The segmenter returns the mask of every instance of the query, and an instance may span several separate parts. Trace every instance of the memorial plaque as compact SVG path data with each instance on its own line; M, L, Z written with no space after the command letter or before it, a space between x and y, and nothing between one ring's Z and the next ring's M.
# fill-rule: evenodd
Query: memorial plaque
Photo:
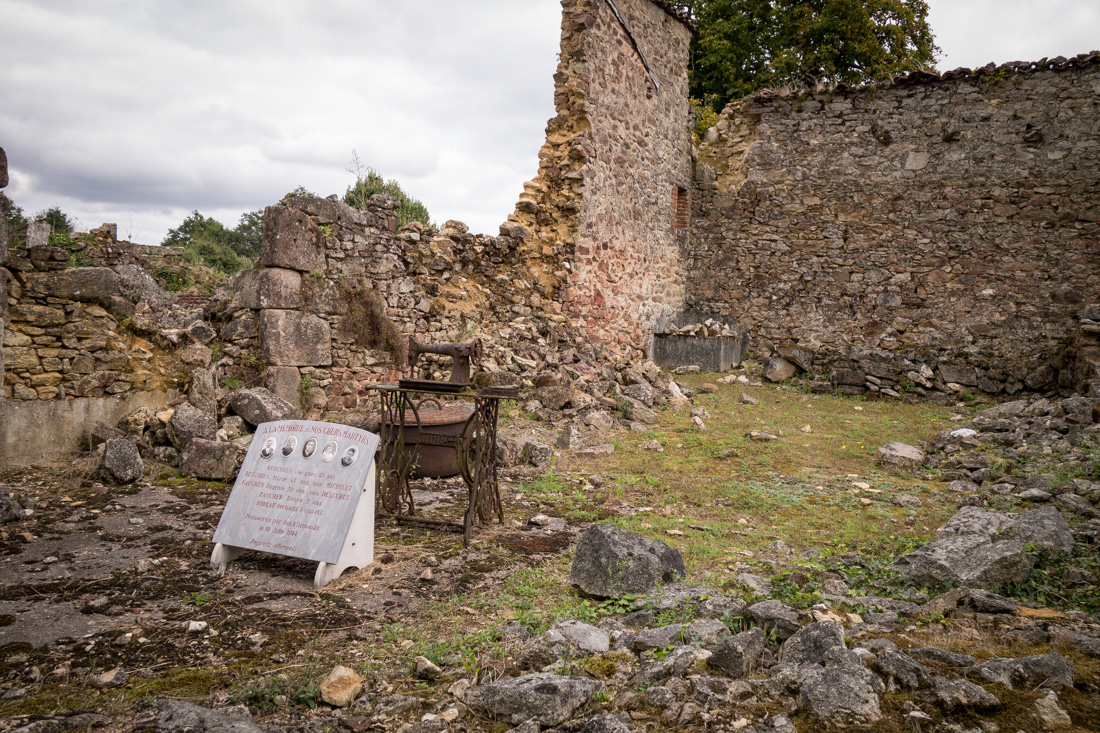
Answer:
M336 565L339 561L360 502L370 502L369 522L371 553L373 548L373 481L373 464L379 438L372 433L345 425L308 421L280 421L261 424L257 430L214 535L214 542L236 548L256 550Z

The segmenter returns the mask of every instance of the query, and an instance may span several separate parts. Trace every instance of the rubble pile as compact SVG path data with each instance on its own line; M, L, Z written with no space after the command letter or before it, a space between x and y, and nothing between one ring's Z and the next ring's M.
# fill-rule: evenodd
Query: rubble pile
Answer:
M997 501L1015 504L1052 504L1088 519L1100 518L1100 401L1076 395L1062 400L1045 398L1006 402L979 412L969 424L940 432L928 442L928 465L938 470L939 478L949 482L949 490L960 494L960 502L977 505Z
M665 335L679 335L698 336L704 338L729 337L739 335L739 329L723 322L719 322L712 319L708 319L703 322L695 323L677 327L668 327L665 331Z

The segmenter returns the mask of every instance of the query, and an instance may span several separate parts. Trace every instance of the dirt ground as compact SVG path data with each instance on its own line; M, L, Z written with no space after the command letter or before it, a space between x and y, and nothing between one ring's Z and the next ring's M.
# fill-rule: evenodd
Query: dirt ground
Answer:
M1 486L33 507L29 517L4 526L0 536L0 718L87 710L128 717L162 695L198 701L224 701L241 694L242 683L290 668L332 668L327 652L337 649L354 658L358 648L384 644L384 630L413 618L428 604L463 594L491 593L523 558L569 545L551 532L519 525L516 520L479 529L470 548L463 548L461 535L380 517L376 526L376 563L365 570L351 571L318 592L312 586L315 563L252 552L229 565L223 578L210 564L211 540L230 486L173 477L147 478L126 489L69 477L59 469L9 469L0 476ZM456 516L464 488L458 480L432 481L414 494L419 506L435 517ZM122 667L129 681L122 687L103 686L97 675ZM506 565L492 548L508 548Z

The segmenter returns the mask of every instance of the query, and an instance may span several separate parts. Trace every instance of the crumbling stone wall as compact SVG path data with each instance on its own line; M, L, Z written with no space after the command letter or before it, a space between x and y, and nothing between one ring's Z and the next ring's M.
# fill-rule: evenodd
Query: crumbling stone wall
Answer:
M175 389L186 383L189 366L162 335L164 324L149 317L150 303L169 308L168 299L146 272L133 263L109 267L66 267L71 253L62 247L46 246L12 249L8 261L7 321L3 332L4 376L1 398L6 402L0 425L9 463L55 460L81 446L95 421L113 422L137 406L166 407Z
M396 199L386 195L373 196L365 212L338 201L336 197L293 196L266 210L261 268L242 272L231 281L231 296L211 305L210 316L223 323L220 336L239 352L257 344L263 360L267 388L293 404L302 404L307 419L334 418L359 407L369 386L393 377L405 366L391 350L363 343L356 300L378 296L384 303L386 317L395 324L402 338L415 334L432 342L468 340L482 323L495 317L528 316L542 303L541 285L526 280L517 237L470 234L463 223L448 221L438 233L416 221L397 230Z
M922 389L950 384L996 393L1074 385L1071 343L1078 337L1082 305L1096 300L1100 279L1100 56L1092 56L903 78L883 88L802 95L766 92L727 109L698 150L692 239L684 255L689 276L688 305L696 311L741 318L761 344L781 347L804 366L827 372L849 391Z
M10 272L6 269L8 244L7 218L10 211L10 202L4 193L0 190L0 333L6 328L7 318ZM6 188L9 181L6 152L0 147L0 189ZM0 389L0 427L6 425L6 394ZM4 441L0 441L0 464L6 463L6 453ZM3 350L0 347L0 375L4 374L5 362Z
M687 64L691 27L664 4L647 0L615 0L622 23L607 0L563 0L561 59L555 79L556 117L549 122L538 176L527 184L511 220L531 234L522 241L535 279L555 290L563 312L577 318L592 337L624 349L647 350L651 328L683 309L684 283L679 247L686 236L685 203L690 191L690 116L687 91ZM642 61L643 55L657 81L653 82Z
M59 272L17 271L13 286L16 302L10 309L10 322L5 334L6 375L4 390L15 400L42 400L124 393L132 389L143 389L157 381L157 376L147 365L154 357L143 340L120 325L133 312L133 306L121 309L112 298L118 298L119 278L110 268L75 268Z

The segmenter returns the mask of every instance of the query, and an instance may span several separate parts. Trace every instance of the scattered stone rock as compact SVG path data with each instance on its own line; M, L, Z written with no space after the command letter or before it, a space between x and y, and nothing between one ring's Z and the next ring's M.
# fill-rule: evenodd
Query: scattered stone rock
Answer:
M752 430L746 435L752 440L763 442L778 440L780 437L767 431L757 430Z
M1068 686L1072 686L1075 667L1072 662L1056 652L1021 658L991 658L976 666L974 670L983 681L994 684L999 684L1010 689L1020 689L1033 690L1041 688L1058 690Z
M1041 545L1066 552L1073 547L1073 535L1061 514L1053 507L1045 507L1014 516L966 505L936 533L941 539L897 558L892 565L904 579L918 583L949 583L993 590L1014 582L1023 582L1031 572L1033 560L1026 551L1027 544Z
M553 643L555 635L572 647L588 654L597 654L608 651L610 647L609 635L607 631L576 620L566 620L556 625L547 631L547 635Z
M200 479L230 482L236 477L247 451L244 447L234 442L224 442L194 438L184 448L180 457L180 470L184 475Z
M936 615L945 616L956 609L960 603L969 596L970 588L956 588L946 592L928 601L919 608L917 613L924 616L931 615Z
M464 701L473 709L495 720L502 720L516 726L532 719L539 725L545 727L557 725L569 719L575 710L589 701L594 693L603 688L602 683L588 678L576 676L562 676L549 673L537 673L513 679L494 682L469 690Z
M885 691L882 682L872 673L861 667L848 665L813 669L804 677L798 699L798 708L806 710L811 716L824 723L835 726L864 726L873 724L881 718L879 696Z
M557 448L563 450L574 450L583 446L583 439L579 431L571 424L567 424L562 431L555 443Z
M335 707L344 708L350 706L362 691L362 683L364 678L349 668L342 666L336 666L319 686L319 691L324 702Z
M623 394L641 403L647 407L652 407L654 402L654 393L653 388L645 381L629 385L623 388Z
M745 611L746 605L744 601L723 594L718 590L704 586L698 586L679 583L673 583L654 590L647 599L649 605L657 612L686 612L697 618L718 618L741 615Z
M926 459L925 453L920 449L910 445L898 442L890 442L878 449L877 461L880 465L902 469L911 469L922 465Z
M113 669L93 677L91 681L93 687L102 688L111 688L124 686L128 680L128 675L120 666Z
M616 427L616 423L613 417L605 411L601 410L596 410L585 415L585 423L596 430L602 432L610 431Z
M23 507L13 500L7 490L0 488L0 525L9 523L17 520L23 518L24 514Z
M629 398L624 398L624 414L627 419L632 422L637 422L647 426L656 425L660 422L657 413L647 407L640 402Z
M1014 613L1019 605L1011 599L979 589L970 590L968 597L969 605L976 611L983 613L1000 614Z
M647 593L660 583L671 583L683 577L686 571L681 554L663 542L648 540L610 525L595 525L582 532L577 541L570 577L571 583L586 595L598 598L620 598L626 595Z
M608 456L614 454L615 450L614 444L608 443L593 446L586 448L582 448L576 451L577 457L593 457Z
M933 676L931 683L931 690L927 698L946 713L973 711L979 712L997 710L1001 705L1000 699L978 685L964 679L950 680L941 676Z
M798 665L807 664L824 665L827 652L834 648L845 649L844 630L840 623L831 620L813 623L801 629L792 635L783 643L779 651L780 662Z
M213 442L216 438L217 424L214 416L188 403L184 402L175 408L167 425L167 432L168 436L177 450L183 451L193 439L198 438Z
M237 390L229 399L230 408L239 416L251 425L255 426L268 422L296 419L298 411L296 407L263 387Z
M107 441L99 469L99 475L102 481L118 484L130 484L142 477L144 473L144 465L137 447L133 442L124 438L116 438Z
M540 388L536 391L536 398L545 407L551 410L559 411L570 405L573 399L574 395L572 388L567 386L548 386Z
M747 609L758 625L766 630L775 629L783 640L792 636L801 628L798 622L798 615L795 610L776 600L768 600L751 605Z
M723 639L730 636L729 628L721 621L717 619L699 619L694 621L685 628L682 635L683 640L690 644L697 644L708 648L720 643Z
M935 648L923 648L910 651L910 655L914 657L946 666L953 667L969 667L976 664L977 660L972 656Z
M631 729L628 724L615 715L606 714L591 717L586 719L568 722L554 729L554 733L631 733ZM511 733L523 733L519 727L513 729ZM531 729L529 733L538 733L537 727Z
M240 705L214 710L198 706L187 702L161 699L156 702L158 716L155 729L160 733L271 733L268 727L255 722L245 706Z
M765 360L763 364L762 377L771 382L782 382L792 378L798 373L798 367L783 357L774 356Z
M670 651L663 659L643 666L638 672L636 678L636 684L640 686L653 684L672 677L679 677L686 673L693 665L697 658L697 650L689 646L678 646Z
M759 662L764 650L767 636L766 632L760 627L755 627L744 632L737 634L719 646L708 660L708 664L735 679L744 677L751 673Z
M747 393L741 393L738 398L738 402L741 404L752 405L759 405L759 400L755 397Z
M1098 510L1086 499L1074 493L1063 493L1056 497L1057 504L1066 509L1071 513L1077 514L1089 519L1100 518L1100 510Z
M884 677L894 679L903 689L912 690L928 686L931 676L925 667L907 655L895 650L885 650L878 654L872 666L877 673Z
M739 574L736 579L739 584L747 588L754 594L763 596L767 596L771 594L773 587L771 581L767 578L750 573L744 572Z
M89 448L92 450L112 439L121 438L125 438L126 434L121 430L113 427L101 421L96 423L88 434L89 442Z
M1063 709L1059 703L1058 697L1055 692L1050 692L1044 697L1042 697L1035 701L1034 707L1037 715L1044 724L1049 727L1060 727L1072 725L1072 720L1069 714Z
M640 652L668 647L681 640L684 627L680 624L672 624L656 628L650 628L640 631L632 637L628 645L633 651Z
M969 585L981 588L998 589L1009 583L1022 582L1031 572L1033 561L1026 552L1026 543L1015 541L991 542L987 535L963 535L942 539L899 557L892 564L904 580L922 584L947 583Z
M437 679L441 676L442 672L441 668L422 655L414 658L415 668L415 674L417 678L429 680L433 680Z
M532 439L528 439L522 443L521 453L523 460L527 463L536 467L544 467L548 466L553 455L553 450L547 445Z
M195 369L191 375L191 383L188 393L188 401L197 408L212 415L216 415L218 411L217 398L214 371L210 369Z

